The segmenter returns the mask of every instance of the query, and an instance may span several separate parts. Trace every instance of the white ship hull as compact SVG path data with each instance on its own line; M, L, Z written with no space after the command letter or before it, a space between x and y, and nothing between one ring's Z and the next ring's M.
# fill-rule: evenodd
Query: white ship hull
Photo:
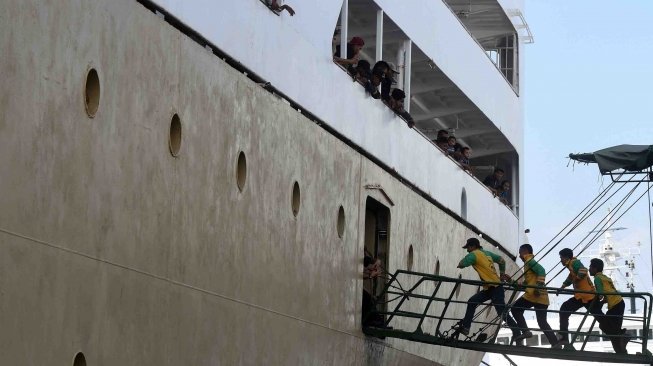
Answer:
M361 331L362 258L370 199L389 209L387 266L391 270L407 267L409 248L413 251L412 269L432 273L440 262L441 275L458 276L454 263L465 254L460 243L483 232L510 251L517 247L518 218L484 191L480 183L438 160L443 171L452 171L452 180L470 186L469 220L460 217L458 192L454 199L426 176L407 183L383 161L401 155L395 148L375 159L351 142L312 121L134 0L7 1L0 16L0 86L0 294L0 365L69 365L80 351L89 365L466 365L479 364L482 353L365 337ZM87 73L92 69L98 72L100 93L97 111L90 118L87 103ZM170 154L171 122L176 114L181 123L181 144L175 158ZM416 175L421 164L397 161L397 170ZM355 124L357 118L337 114L331 122ZM480 215L496 211L498 218L482 221ZM324 109L337 110L332 100L323 99ZM390 127L376 135L406 133ZM295 81L299 96L303 87L322 87ZM468 298L476 289L462 289L460 298ZM449 313L462 318L464 309L460 306ZM505 251L510 272L517 268ZM422 147L410 138L403 144ZM238 163L242 151L247 166ZM296 181L300 195L292 193Z

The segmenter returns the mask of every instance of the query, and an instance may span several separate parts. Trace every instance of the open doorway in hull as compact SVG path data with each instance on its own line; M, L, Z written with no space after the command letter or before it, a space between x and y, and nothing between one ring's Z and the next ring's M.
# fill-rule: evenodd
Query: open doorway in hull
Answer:
M381 268L385 271L388 267L390 215L390 211L388 207L372 198L368 197L366 201L364 246L365 256L371 257L379 262ZM375 308L379 311L387 311L386 297L381 297L384 289L385 281L384 276L374 278L365 278L363 289L362 320L363 324L378 323L383 322L384 317L369 314Z

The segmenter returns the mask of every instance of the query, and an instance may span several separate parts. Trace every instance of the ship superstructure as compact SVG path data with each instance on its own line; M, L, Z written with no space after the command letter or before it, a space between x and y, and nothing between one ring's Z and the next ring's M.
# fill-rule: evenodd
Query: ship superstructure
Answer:
M481 0L290 2L296 15L278 14L262 1L101 0L75 1L9 0L0 16L2 56L0 67L0 197L0 364L25 365L244 365L385 364L389 365L478 364L483 353L364 335L361 328L362 262L365 248L390 272L405 269L456 277L473 275L454 268L466 239L473 236L506 259L510 272L518 268L514 261L521 235L523 143L520 71L523 44L532 41L519 0ZM333 46L343 45L354 36L365 38L364 60L393 62L400 71L395 87L406 91L406 108L417 124L411 130L402 118L370 94L333 60ZM439 150L432 141L442 128L473 149L471 174ZM504 169L513 190L503 203L480 181L496 167ZM460 318L465 308L454 304L449 314ZM466 287L455 296L467 299L474 291Z

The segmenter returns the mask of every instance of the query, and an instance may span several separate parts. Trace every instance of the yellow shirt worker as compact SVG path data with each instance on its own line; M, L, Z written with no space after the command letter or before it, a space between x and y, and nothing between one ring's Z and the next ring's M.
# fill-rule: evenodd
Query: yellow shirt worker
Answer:
M602 296L608 305L608 310L600 323L601 330L607 335L611 335L610 339L615 353L627 354L626 345L630 338L619 336L626 332L621 329L625 307L623 299L618 293L611 279L602 273L604 264L601 259L595 258L590 261L589 274L594 277L594 283L596 290L598 296Z
M560 308L560 331L561 339L551 348L561 348L569 346L568 334L569 316L584 306L595 317L600 325L603 319L601 317L603 314L600 308L600 304L594 300L595 296L595 289L588 275L588 271L578 259L573 257L573 251L568 248L564 248L559 252L561 264L569 270L568 278L563 282L561 289L573 284L574 290L592 292L590 293L582 293L576 292L573 297L565 301Z
M505 308L505 293L500 278L495 269L494 262L499 265L500 274L504 276L505 268L505 261L499 256L489 251L483 250L478 239L474 238L469 238L463 247L468 253L459 263L457 268L463 268L471 266L475 269L483 283L483 290L472 296L468 301L466 312L464 317L457 327L459 332L468 336L469 331L475 311L478 305L488 300L490 300L499 316L506 322L513 332L513 337L519 335L516 322L507 312Z
M545 288L545 279L546 273L544 269L534 258L532 245L528 244L523 244L519 249L519 257L524 263L523 285L543 287L543 289L529 287L524 290L525 294L521 297L512 305L511 312L520 329L521 334L513 339L516 343L523 339L532 337L533 333L528 328L524 316L524 311L530 308L534 308L538 325L548 340L550 345L554 345L558 341L551 327L547 321L547 311L549 304L549 298Z

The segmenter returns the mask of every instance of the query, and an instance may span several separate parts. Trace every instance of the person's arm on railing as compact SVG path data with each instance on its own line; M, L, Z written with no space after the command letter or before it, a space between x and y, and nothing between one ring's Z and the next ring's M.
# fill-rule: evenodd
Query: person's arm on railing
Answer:
M459 263L457 267L461 269L472 265L475 263L476 263L476 257L474 253L468 253Z

